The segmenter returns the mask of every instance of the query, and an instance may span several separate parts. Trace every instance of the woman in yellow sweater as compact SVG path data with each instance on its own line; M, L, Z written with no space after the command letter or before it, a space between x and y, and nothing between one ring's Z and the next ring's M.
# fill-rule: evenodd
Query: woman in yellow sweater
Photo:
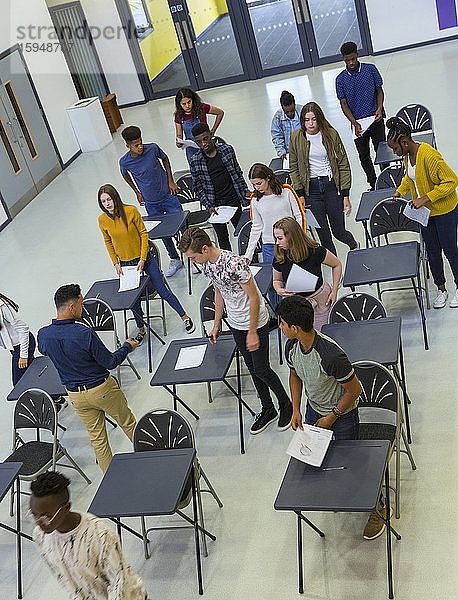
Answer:
M458 177L446 163L439 152L426 143L418 143L412 140L410 127L395 116L387 121L388 133L387 139L388 145L396 155L404 157L405 174L399 187L393 197L395 199L405 195L409 190L412 195L412 204L416 209L425 206L431 210L427 226L421 226L421 232L427 250L429 262L434 282L438 288L438 294L432 305L437 309L445 307L448 298L442 253L448 258L457 289L450 303L450 308L458 308L458 248L457 244L458 200L456 189L458 182Z
M148 242L148 234L139 212L135 206L123 204L117 190L110 183L101 187L98 192L98 202L103 214L99 216L99 226L102 232L107 250L119 276L123 275L122 267L136 265L139 271L143 271L149 276L157 292L179 315L184 323L186 332L191 333L196 329L191 319L186 313L178 299L165 284L156 260L149 251ZM145 335L145 329L140 299L133 308L133 312L138 329L138 333L135 339L141 343Z

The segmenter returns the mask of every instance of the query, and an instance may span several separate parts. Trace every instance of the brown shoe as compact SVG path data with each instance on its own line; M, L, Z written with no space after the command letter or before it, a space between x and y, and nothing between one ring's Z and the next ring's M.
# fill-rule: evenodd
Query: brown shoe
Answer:
M364 539L369 540L375 539L381 535L386 529L386 525L382 519L374 512L370 516L364 529L363 535ZM386 506L381 511L382 516L386 519ZM391 517L394 509L390 508L390 517Z

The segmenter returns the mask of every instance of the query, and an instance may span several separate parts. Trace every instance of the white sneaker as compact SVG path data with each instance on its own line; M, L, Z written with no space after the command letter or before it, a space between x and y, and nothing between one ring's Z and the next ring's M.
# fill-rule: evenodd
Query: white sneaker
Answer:
M458 287L449 305L451 309L452 308L458 308Z
M183 268L183 265L179 259L171 259L169 266L164 275L169 278L173 276L179 269Z
M449 292L445 291L438 290L438 293L433 303L433 308L436 309L440 309L444 307L445 307L448 297L448 293Z

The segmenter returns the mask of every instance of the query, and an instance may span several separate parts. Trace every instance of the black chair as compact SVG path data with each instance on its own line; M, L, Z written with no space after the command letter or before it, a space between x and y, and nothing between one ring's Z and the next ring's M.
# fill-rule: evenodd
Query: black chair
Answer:
M389 242L388 235L392 233L407 232L415 233L419 235L419 242L420 250L419 255L420 267L423 272L424 286L427 308L430 308L429 290L427 283L429 276L426 253L424 246L423 239L420 233L420 224L405 216L403 212L407 203L406 201L399 199L397 201L383 200L374 207L369 218L369 227L372 244L380 246L382 235L388 245ZM377 288L379 299L383 292L390 291L394 288L379 290L381 285L377 282ZM417 296L416 284L412 280L412 286ZM411 288L395 288L397 290Z
M284 169L283 168L283 159L280 157L274 157L270 162L268 166L273 172Z
M389 189L394 188L398 188L405 173L404 166L402 161L395 164L390 165L381 171L377 178L375 186L375 190ZM394 194L395 189L393 189Z
M117 331L116 321L114 313L111 308L106 302L99 298L88 298L83 301L83 308L82 315L79 321L97 332L113 332L114 345L117 350L121 347L121 343ZM127 364L118 365L117 372L119 383L121 383L121 366L129 366L135 374L138 380L141 378L137 370L130 359L129 355L126 356Z
M176 180L176 184L178 188L177 196L182 206L186 206L186 210L190 211L188 218L188 226L209 227L208 220L210 214L208 210L202 207L193 190L192 177L190 173L183 175ZM195 203L199 204L199 209L193 211L188 205Z
M387 316L385 308L380 300L369 294L363 293L350 293L338 299L331 309L329 316L329 323L337 323L384 318Z
M361 385L362 389L358 407L360 425L359 438L365 440L389 440L392 444L389 457L396 453L396 464L395 475L396 479L395 492L395 515L398 519L400 515L400 455L402 451L408 455L412 469L417 469L415 464L406 435L398 385L396 380L388 369L382 365L371 361L363 361L353 364L355 373ZM401 438L404 443L405 450L401 449Z
M32 481L41 474L49 470L55 471L56 466L72 468L78 471L89 485L90 480L60 442L57 436L58 424L56 405L49 394L43 390L31 388L22 393L16 402L13 420L13 444L12 453L6 458L5 462L23 462L19 475L20 480ZM29 441L24 440L19 433L20 430L35 430L37 439ZM53 441L45 441L40 438L43 431L50 431ZM12 487L11 492L11 500L10 513L13 514L14 492ZM57 462L64 457L68 459L70 465Z
M436 145L432 116L429 110L424 106L420 104L411 104L403 107L397 112L396 117L400 118L405 124L409 126L413 134L421 132L423 133L427 132L431 132L433 137L433 146L435 149Z
M282 184L291 184L291 180L289 172L289 170L283 169L279 169L274 171L274 172L280 180Z
M244 255L248 246L251 230L252 223L250 219L242 228L241 228L237 237L238 247L238 252L240 256ZM261 237L257 243L254 253L253 252L252 263L260 262L260 256L262 256L262 248Z
M137 422L133 436L134 452L161 450L180 448L195 448L195 441L193 431L187 420L176 411L156 409L147 413ZM194 462L198 507L201 526L200 528L205 556L208 556L205 533L203 531L205 527L201 493L209 491L221 509L223 505L200 464L196 454ZM190 475L183 492L176 513L190 523L190 519L181 510L190 504L192 496L192 481ZM150 558L148 532L158 529L167 529L184 528L174 526L146 528L145 517L141 517L145 558ZM209 489L201 489L200 484L201 476Z

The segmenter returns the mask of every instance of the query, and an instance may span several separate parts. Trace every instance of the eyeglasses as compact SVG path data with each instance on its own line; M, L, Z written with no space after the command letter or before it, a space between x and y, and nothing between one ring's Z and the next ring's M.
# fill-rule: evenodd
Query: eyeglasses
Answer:
M49 517L46 515L35 516L30 509L27 511L26 516L27 518L32 519L37 523L41 523L46 526L49 526L56 517L60 511L67 503L68 502L65 502L58 508L52 517Z

